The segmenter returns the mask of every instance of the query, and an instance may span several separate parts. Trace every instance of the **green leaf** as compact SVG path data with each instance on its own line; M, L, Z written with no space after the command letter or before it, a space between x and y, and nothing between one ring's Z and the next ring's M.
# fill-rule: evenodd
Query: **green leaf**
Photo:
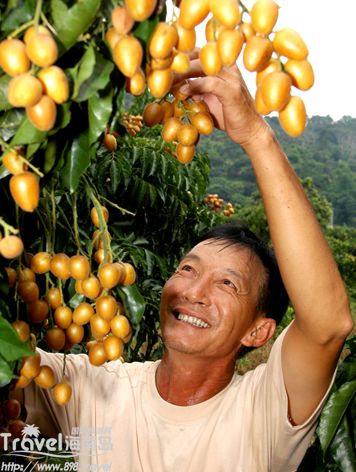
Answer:
M88 129L74 138L71 146L65 157L65 164L62 170L62 181L64 186L69 189L72 194L77 189L81 176L89 166L90 160L90 152L88 138Z
M146 304L144 299L140 292L135 284L134 285L124 286L117 287L118 292L123 303L124 304L125 312L134 326L137 326L140 322L144 313Z
M0 78L0 111L8 110L8 109L12 108L7 99L7 92L8 84L11 78L12 77L10 77L6 75L2 75Z
M19 339L16 332L11 325L7 320L0 316L0 355L7 361L13 361L19 359L25 356L32 355L33 351L24 343Z
M47 132L41 131L36 128L25 116L23 120L17 130L15 135L11 141L11 145L20 145L36 143L43 141L44 137L46 136Z
M7 141L13 137L17 131L20 124L24 118L24 110L22 109L12 108L1 115L0 120L1 138L6 141Z
M133 32L134 36L140 39L145 43L147 43L150 38L153 31L160 19L156 16L151 17L153 18L147 20L143 22L138 22L136 27L134 28Z
M66 51L76 43L80 35L86 31L92 23L100 9L101 0L84 0L76 2L69 10L63 1L59 0L51 0L52 17L54 21L54 25L57 31L57 39Z
M110 116L112 112L112 106L113 90L111 86L109 89L104 92L97 92L93 95L91 97L88 102L89 128L89 145L93 144L105 130L106 126L109 121Z
M81 102L87 100L94 94L99 90L101 90L105 88L109 82L110 78L110 75L114 68L113 62L107 60L100 54L96 52L95 55L95 61L94 68L91 75L80 87L76 101Z
M73 90L72 99L74 99L78 96L81 85L92 75L95 65L95 53L93 45L90 45L85 52L76 67L77 72L74 78L74 85ZM73 75L75 73L72 71Z
M14 8L4 16L4 20L1 24L1 31L9 33L16 29L23 24L33 19L36 4L36 0L27 0L22 2L18 2L15 8Z
M16 377L13 373L12 369L6 360L0 357L0 388L1 388L9 384L12 379Z
M334 460L339 466L342 471L352 472L356 472L356 459L354 447L353 440L350 427L346 416L345 416L342 421L338 430L337 431L330 447L330 451Z
M336 433L341 422L350 403L356 392L356 380L344 384L337 390L332 393L321 413L319 425L317 431L320 441L322 449L325 455Z

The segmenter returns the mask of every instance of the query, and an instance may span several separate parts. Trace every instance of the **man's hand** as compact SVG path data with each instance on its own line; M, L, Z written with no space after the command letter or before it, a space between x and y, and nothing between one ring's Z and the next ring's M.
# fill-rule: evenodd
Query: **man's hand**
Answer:
M224 67L217 76L205 76L200 65L199 59L197 58L198 50L195 50L192 55L190 68L187 73L178 75L175 80L176 83L182 83L180 89L184 94L188 94L196 100L204 100L209 106L210 112L214 119L216 127L222 130L225 130L231 139L244 147L247 146L256 139L260 134L269 129L267 124L256 110L253 99L251 96L240 72L236 65L229 67Z

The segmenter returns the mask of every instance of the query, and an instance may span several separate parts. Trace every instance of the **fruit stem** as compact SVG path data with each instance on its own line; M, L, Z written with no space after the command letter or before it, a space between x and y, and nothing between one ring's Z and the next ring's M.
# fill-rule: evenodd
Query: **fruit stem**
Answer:
M242 1L241 3L241 0L240 1L240 3L239 1L241 8L242 6L242 14L244 13L248 13L248 14L250 13L248 9L243 3Z
M27 166L35 173L41 178L45 177L44 176L44 174L38 170L38 168L31 164L25 157L20 154L18 154L18 155ZM0 138L0 145L7 151L9 151L14 150L16 153L16 149L15 148L10 146L10 145Z
M19 232L19 230L14 228L14 227L7 223L6 222L1 216L0 219L0 225L3 227L4 231L4 235L7 236L10 234L18 234Z
M102 196L101 198L112 206L120 211L124 214L127 214L132 216L136 216L135 213L132 212L123 208L109 200Z
M101 233L105 234L108 232L108 228L105 220L104 217L100 202L99 201L95 196L92 189L88 184L87 186L86 186L89 197L91 200L93 204L96 209L98 215ZM111 248L110 244L108 244L107 238L103 238L104 252L104 262L106 262L113 259Z
M42 9L42 4L43 0L37 0L35 12L34 19L34 25L36 29L37 30L39 23L40 18Z
M77 195L78 194L74 193L72 198L73 218L74 237L78 250L81 254L85 255L82 249L81 244L79 233L78 221L77 202Z
M33 25L34 21L35 20L31 20L23 24L18 28L11 33L8 37L10 39L17 36L21 33L28 28Z

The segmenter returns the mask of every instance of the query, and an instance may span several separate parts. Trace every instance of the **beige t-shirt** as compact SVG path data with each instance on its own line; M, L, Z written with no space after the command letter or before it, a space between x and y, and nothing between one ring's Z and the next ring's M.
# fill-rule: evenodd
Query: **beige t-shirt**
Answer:
M159 362L131 363L111 362L97 368L90 364L86 355L68 355L66 362L66 372L73 387L72 398L66 407L59 407L53 401L48 391L38 390L33 382L25 390L25 403L28 413L27 423L36 424L44 434L55 435L60 431L77 446L80 442L79 471L104 470L115 472L288 472L296 470L303 457L312 437L318 415L323 405L324 399L313 414L304 424L292 427L287 418L287 397L283 380L281 362L281 347L285 332L279 336L272 349L268 362L242 376L235 374L229 385L222 391L208 400L192 406L175 406L161 399L155 385L155 373ZM59 376L62 369L62 355L41 352L43 364L50 364Z

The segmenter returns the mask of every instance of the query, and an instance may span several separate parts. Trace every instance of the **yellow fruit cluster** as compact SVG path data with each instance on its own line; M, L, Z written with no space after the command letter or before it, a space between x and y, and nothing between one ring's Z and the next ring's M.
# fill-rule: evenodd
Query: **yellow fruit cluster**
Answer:
M229 217L235 213L235 210L231 202L227 202L224 206L224 201L221 197L220 199L218 194L209 194L203 199L204 203L210 206L211 210L215 212L220 212L222 209L224 216Z
M125 113L122 118L122 123L123 125L131 136L136 136L139 131L141 130L143 122L143 116L141 115L134 115Z
M23 211L32 212L37 208L40 195L40 191L39 180L36 174L27 170L28 167L22 154L16 150L10 150L4 154L2 161L3 165L12 175L9 182L10 192L15 202Z
M201 134L206 135L212 133L214 126L207 104L203 101L194 101L176 89L171 91L174 97L172 101L167 99L150 103L146 105L143 115L143 119L145 124L150 127L158 124L162 124L162 138L165 142L176 144L175 155L180 163L186 164L192 161L195 153L195 148Z
M69 87L68 80L63 70L59 67L54 65L58 57L58 47L49 30L40 24L36 29L33 25L27 29L22 40L13 38L6 39L0 42L0 66L11 78L8 85L7 98L10 104L15 107L24 107L28 118L35 127L42 131L50 131L54 126L57 115L57 105L65 102L69 96ZM30 70L32 64L38 69L35 75Z
M44 340L51 351L67 351L75 344L85 343L90 362L97 367L107 361L118 359L123 355L124 345L132 337L132 329L126 316L123 304L114 297L111 290L118 285L130 285L135 282L136 274L134 267L128 262L110 262L110 234L101 228L100 219L108 220L109 214L105 207L100 207L101 219L95 207L91 211L91 220L96 229L93 234L92 246L95 251L94 258L98 265L97 269L93 271L88 257L80 254L69 256L64 253L51 254L44 251L29 256L29 267L19 266L16 271L13 267L6 267L9 287L15 289L15 294L26 306L28 322L20 320L13 323L14 328L23 342L28 342L30 338L30 324L43 324L45 331ZM63 380L55 384L53 372L46 366L40 366L39 356L30 356L22 361L16 388L24 388L32 379L44 388L51 388L56 403L63 404L70 400L70 386ZM75 292L84 296L87 300L81 302L73 309L65 303L61 287L63 282L71 278L75 280ZM57 287L49 277L48 279L52 285L42 297L40 293L40 286L37 282L37 275L49 274L60 280Z

